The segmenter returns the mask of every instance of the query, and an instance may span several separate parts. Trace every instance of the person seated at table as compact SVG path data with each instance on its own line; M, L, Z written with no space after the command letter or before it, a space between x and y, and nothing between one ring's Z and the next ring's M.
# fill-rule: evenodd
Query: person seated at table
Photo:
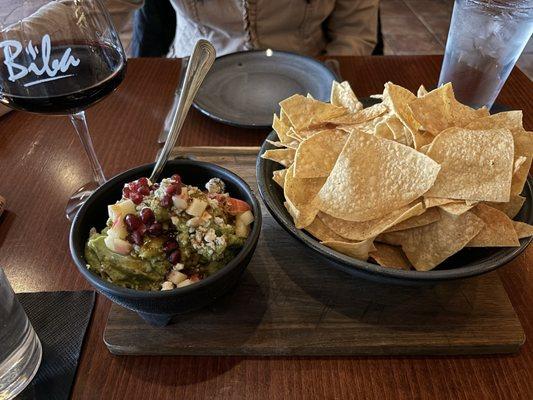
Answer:
M324 55L370 55L377 43L378 8L380 0L253 0L169 0L175 11L175 35L167 56L180 58L189 56L197 40L203 38L212 42L217 51L218 56L239 51L262 49L284 50L313 56ZM126 20L124 16L142 7L141 20L138 14L135 20L137 24L144 19L145 26L137 26L135 34L150 36L154 47L159 46L150 31L161 32L161 24L170 24L169 17L159 11L167 7L166 0L105 0L119 31ZM153 55L144 43L144 54L134 51L134 55ZM134 49L141 47L138 43L134 43Z
M377 25L379 0L294 0L289 2L281 0L170 0L175 12L176 25L174 39L167 56L182 58L190 55L197 40L203 38L212 42L217 51L218 56L234 52L258 49L284 50L313 56L322 55L370 55L377 43ZM51 26L60 33L64 25L62 21L63 8L67 3L59 1L47 4L26 20L27 23ZM143 6L144 0L105 0L106 5L118 30L126 26L134 11ZM8 111L0 104L0 116ZM169 0L145 0L149 2L161 2Z

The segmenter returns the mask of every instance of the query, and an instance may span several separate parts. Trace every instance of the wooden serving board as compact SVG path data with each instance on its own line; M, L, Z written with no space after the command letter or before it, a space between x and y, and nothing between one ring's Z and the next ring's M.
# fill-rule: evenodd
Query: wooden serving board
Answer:
M263 229L256 252L240 283L234 291L204 310L176 317L173 324L162 328L148 325L135 313L113 304L104 334L104 340L111 353L128 355L191 355L280 356L435 355L506 353L516 352L525 340L525 334L496 272L470 279L445 283L430 287L400 287L374 283L354 278L334 269L323 259L288 234L272 218L263 208ZM182 148L178 153L219 164L237 173L249 183L255 185L255 161L258 148Z

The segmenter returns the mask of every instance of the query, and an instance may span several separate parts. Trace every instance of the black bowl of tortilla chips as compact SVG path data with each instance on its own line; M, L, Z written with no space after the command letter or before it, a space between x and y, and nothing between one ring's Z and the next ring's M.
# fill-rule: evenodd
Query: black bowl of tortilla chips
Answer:
M384 137L357 151L362 142L367 143L369 129L375 130L376 122L364 122L355 129L345 127L346 139L339 131L339 126L329 123L314 131L302 128L290 130L282 122L290 115L290 111L274 120L274 129L262 146L257 160L256 171L260 195L274 219L289 233L314 251L331 261L331 266L354 276L385 283L412 285L437 283L441 281L467 278L492 271L516 258L531 242L533 217L533 182L528 173L531 156L520 158L517 153L519 146L528 146L514 136L515 147L506 158L499 142L509 139L508 131L471 131L482 129L485 123L496 124L497 129L500 120L518 117L517 113L490 117L481 110L475 110L475 121L460 122L472 126L471 130L455 127L442 136L432 150L417 148L417 154L404 147L417 147L414 143L400 143L401 149L392 137ZM509 178L509 187L502 190L496 185L488 186L489 196L501 202L450 200L438 193L431 198L431 192L450 190L446 180L442 185L435 176L446 177L450 174L447 160L441 160L432 177L409 177L407 184L412 185L418 180L431 180L431 188L421 187L418 200L394 209L376 224L347 221L321 211L308 213L308 204L291 204L291 199L300 197L299 203L316 195L315 184L323 188L332 175L342 176L353 164L387 168L387 151L402 155L396 164L402 173L409 170L402 167L402 160L415 156L414 164L430 170L436 166L424 156L429 151L432 158L439 160L438 147L446 148L447 140L457 147L453 141L465 136L480 141L473 147L497 154L487 162L495 168L489 177L498 173L498 168L501 164L515 172L524 164L528 169L522 173L521 196L514 186L508 202L501 200L511 185ZM328 152L335 148L334 166L327 178L295 178L294 173L299 163L307 168L300 168L298 173L315 172L327 164ZM380 203L378 196L375 201L369 201L369 207L361 211L349 205L343 209L371 218L393 200ZM303 97L297 100L307 104L300 109L333 114L330 110L320 110L321 106ZM302 156L304 146L314 142L315 149L304 163ZM467 155L466 165L472 160L480 163L485 162L486 154ZM484 170L476 178L476 185L486 190ZM357 187L357 191L372 190L373 179ZM334 116L330 118L335 122L360 118L356 116ZM337 178L329 192L330 198L335 199L339 183ZM368 110L366 116L379 114L379 110ZM354 153L351 160L342 158L346 153ZM437 253L436 258L428 261L427 254ZM373 147L384 152L371 154ZM340 190L339 197L345 200L346 194ZM338 208L330 207L332 214L338 213ZM293 121L307 123L297 116ZM401 115L397 107L392 116ZM381 121L391 118L384 114ZM390 100L382 102L390 107ZM294 194L294 187L302 191ZM357 186L358 181L352 181L352 186ZM397 120L387 126L394 127ZM468 166L458 172L468 171ZM342 145L334 144L341 139Z

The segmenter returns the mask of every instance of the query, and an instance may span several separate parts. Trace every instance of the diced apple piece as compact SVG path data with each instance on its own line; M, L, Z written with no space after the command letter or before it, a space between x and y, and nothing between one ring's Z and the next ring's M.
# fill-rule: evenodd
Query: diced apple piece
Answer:
M206 211L204 211L201 216L200 218L204 221L206 221L212 218L212 215Z
M176 270L172 270L169 274L167 279L176 285L186 280L187 279L187 275L180 272Z
M174 226L177 227L180 222L179 218L176 216L171 216L171 221Z
M173 283L169 281L166 281L162 283L162 287L161 289L162 291L166 290L170 290L174 289L174 285Z
M174 207L179 210L183 210L187 208L188 204L187 201L180 196L175 196L177 195L173 196L172 195L172 199Z
M245 225L249 225L254 221L254 217L251 211L249 210L248 210L236 216L236 220L241 222L241 223Z
M125 255L129 254L132 248L132 245L128 242L124 240L116 238L112 236L107 236L104 240L104 242L107 248L112 251L119 254Z
M193 216L198 217L200 217L208 205L208 203L204 201L194 198L192 202L186 210L186 213Z
M132 200L128 199L121 202L108 206L108 213L110 218L114 221L118 218L119 214L123 217L128 214L133 214L137 211L135 205Z
M236 236L244 238L248 237L250 229L249 226L244 224L238 220L236 220L235 231Z
M117 217L117 218L110 229L107 231L108 236L112 236L112 237L120 239L124 239L127 237L128 233L124 220L123 216L121 215Z
M132 249L132 245L127 241L120 239L114 238L114 242L115 252L122 255L126 255L130 253Z
M178 284L177 287L179 288L187 286L193 283L190 279L187 279L183 281Z
M110 236L108 235L104 240L104 242L107 248L112 251L115 252L114 239L116 239L112 236Z

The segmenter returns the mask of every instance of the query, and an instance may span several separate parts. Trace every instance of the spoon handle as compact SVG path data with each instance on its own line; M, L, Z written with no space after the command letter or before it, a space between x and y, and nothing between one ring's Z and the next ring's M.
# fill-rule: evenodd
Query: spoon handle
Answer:
M215 49L208 40L199 39L196 44L188 64L177 107L172 120L168 136L156 162L150 178L152 182L157 181L167 161L170 154L176 143L187 114L200 86L215 60L216 54Z

